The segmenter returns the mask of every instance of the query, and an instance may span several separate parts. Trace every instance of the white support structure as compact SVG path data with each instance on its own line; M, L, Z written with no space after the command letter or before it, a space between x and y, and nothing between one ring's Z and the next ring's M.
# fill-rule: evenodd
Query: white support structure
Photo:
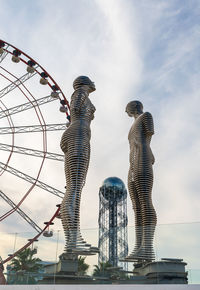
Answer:
M43 158L45 153L44 151L37 150L23 147L9 145L1 143L0 144L0 150L5 151L13 151L11 152L22 154L36 157L40 157ZM63 162L64 160L64 155L59 154L50 152L46 152L45 159L50 159Z
M36 71L32 73L27 73L19 78L19 79L16 80L1 90L0 91L0 98L2 98L7 94L13 90L18 87L26 81L35 75L37 73Z
M0 197L1 197L14 209L16 208L17 213L21 215L21 217L25 220L39 233L43 230L24 212L18 207L17 206L7 195L0 190Z
M0 162L0 168L7 171L8 172L28 182L32 184L34 184L39 187L46 191L47 191L61 198L63 198L64 193L59 190L56 189L34 178L12 167L5 164L6 163Z
M24 126L6 127L1 127L0 130L0 134L10 134L14 132L15 133L31 133L35 132L50 131L65 130L66 128L66 123L62 124L54 124L40 125Z
M51 97L51 95L44 97L36 100L30 101L21 105L16 106L0 112L0 119L1 119L8 116L25 111L26 110L34 108L34 107L42 105L56 100L58 99Z

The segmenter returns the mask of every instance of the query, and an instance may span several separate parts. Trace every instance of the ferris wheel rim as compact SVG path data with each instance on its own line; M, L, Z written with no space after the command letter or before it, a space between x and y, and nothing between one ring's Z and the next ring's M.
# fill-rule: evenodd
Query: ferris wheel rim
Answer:
M54 84L60 91L62 96L63 96L63 98L66 102L66 104L68 108L69 109L70 109L69 104L69 103L63 92L51 75L36 61L27 54L25 53L24 52L13 45L1 39L0 40L0 46L1 48L3 44L6 44L11 47L18 51L27 58L32 61L40 67L43 72L45 72ZM28 64L28 62L22 58L20 56L20 60L26 64L27 66ZM5 51L10 54L13 55L14 55L13 52L9 51L6 47ZM52 89L53 89L51 85L48 82L48 84L51 88ZM36 71L40 76L40 74L36 69Z

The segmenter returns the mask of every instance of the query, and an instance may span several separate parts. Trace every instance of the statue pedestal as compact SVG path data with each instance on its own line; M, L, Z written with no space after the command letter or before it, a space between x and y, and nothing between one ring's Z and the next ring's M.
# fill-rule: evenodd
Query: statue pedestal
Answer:
M78 256L75 254L62 254L59 258L59 259L58 263L47 265L45 267L45 271L44 276L42 281L39 281L39 284L64 284L67 282L72 281L72 285L74 283L73 282L76 278L76 274L78 270Z
M43 275L43 279L39 281L38 280L38 284L93 284L93 277L88 276L86 275L82 276L78 275L78 254L72 253L67 253L60 255L58 263L47 265L45 265L44 269L45 271Z
M61 255L58 263L49 265L48 264L45 268L45 273L47 274L51 274L55 273L56 275L59 274L72 274L72 275L76 273L78 269L78 259L77 255L71 254L63 254L65 255Z
M185 265L188 265L181 259L169 259L165 258L167 259L161 259L161 261L150 262L145 264L139 263L135 264L134 267L132 279L138 282L135 283L142 284L187 284L187 273L185 270Z

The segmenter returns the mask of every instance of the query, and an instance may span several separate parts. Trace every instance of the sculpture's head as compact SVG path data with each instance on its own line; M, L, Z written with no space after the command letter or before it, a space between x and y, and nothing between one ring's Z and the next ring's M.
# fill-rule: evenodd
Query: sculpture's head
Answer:
M89 90L89 92L92 92L96 90L94 82L93 82L86 76L80 76L76 78L73 83L73 87L75 90L83 86L88 86Z
M129 116L132 117L143 113L143 106L141 102L139 101L132 101L128 103L126 107L126 111Z

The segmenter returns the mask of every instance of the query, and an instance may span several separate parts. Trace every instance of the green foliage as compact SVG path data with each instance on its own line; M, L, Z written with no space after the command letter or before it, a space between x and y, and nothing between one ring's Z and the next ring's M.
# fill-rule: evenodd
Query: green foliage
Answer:
M28 272L37 272L43 267L38 263L42 260L38 258L33 258L33 257L37 252L37 250L36 249L32 249L28 248L22 251L14 258L13 259L11 263L12 269L15 271L24 270Z
M122 271L118 268L114 268L112 264L111 265L108 261L106 262L102 262L98 265L95 265L94 267L93 276L96 277L104 277L108 278L112 280L128 279L128 278L127 274Z
M16 257L12 259L11 266L11 270L12 268L10 275L10 284L35 284L36 282L35 276L41 271L43 267L40 263L41 259L32 257L37 253L37 250L28 248L22 251L16 255Z
M108 262L103 263L105 262L101 262L99 266L98 265L94 265L94 267L93 276L98 277L109 277L111 276L111 272L107 269L113 266L107 261Z
M86 257L79 256L78 261L78 275L85 275L88 269L89 269L89 265L86 263L85 262Z

